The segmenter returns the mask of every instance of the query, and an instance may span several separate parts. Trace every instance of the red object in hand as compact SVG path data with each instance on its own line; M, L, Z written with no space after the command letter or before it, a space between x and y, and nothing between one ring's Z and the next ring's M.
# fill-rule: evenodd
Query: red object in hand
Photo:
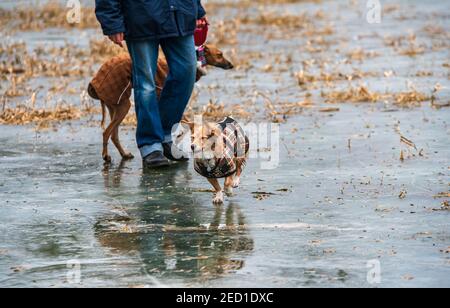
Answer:
M201 27L197 27L194 34L195 44L197 47L201 46L206 43L208 32L208 24L205 19L205 23Z

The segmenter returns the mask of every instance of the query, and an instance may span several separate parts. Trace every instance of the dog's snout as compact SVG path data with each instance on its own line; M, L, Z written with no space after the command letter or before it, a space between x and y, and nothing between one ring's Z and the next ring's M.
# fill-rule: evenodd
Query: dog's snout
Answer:
M191 147L192 151L195 151L196 146L194 145L196 144L192 144Z
M231 62L227 61L223 64L222 68L226 70L230 70L234 68L234 66Z

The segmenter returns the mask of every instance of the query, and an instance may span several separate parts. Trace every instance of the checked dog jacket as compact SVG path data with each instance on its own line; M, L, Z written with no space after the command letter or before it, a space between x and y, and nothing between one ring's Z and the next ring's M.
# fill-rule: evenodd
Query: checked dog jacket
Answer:
M222 135L224 146L222 157L217 157L215 166L212 170L204 160L196 159L194 162L194 168L199 174L207 178L225 178L231 176L237 172L236 160L239 158L244 166L249 150L249 140L244 131L237 121L230 117L228 117L218 124L222 131Z
M132 62L129 54L125 53L110 59L103 64L90 83L90 85L94 90L97 97L91 97L95 99L98 99L110 105L118 105L130 99L132 92ZM155 78L157 96L160 97L163 86L169 72L168 65L164 57L158 57L157 70Z

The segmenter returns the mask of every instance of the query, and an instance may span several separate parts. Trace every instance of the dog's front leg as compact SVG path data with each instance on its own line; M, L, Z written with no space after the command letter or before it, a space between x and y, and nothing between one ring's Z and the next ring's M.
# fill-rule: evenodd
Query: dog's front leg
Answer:
M233 181L233 185L232 183L233 188L237 188L240 186L240 182L243 169L244 165L243 161L239 159L236 161L237 167L237 171L235 175L234 176Z
M225 194L229 197L230 197L234 194L233 193L234 177L232 176L225 178L224 188Z
M222 204L223 204L224 200L224 196L223 191L219 183L218 179L208 179L208 180L215 190L215 195L213 201L213 203L217 205Z

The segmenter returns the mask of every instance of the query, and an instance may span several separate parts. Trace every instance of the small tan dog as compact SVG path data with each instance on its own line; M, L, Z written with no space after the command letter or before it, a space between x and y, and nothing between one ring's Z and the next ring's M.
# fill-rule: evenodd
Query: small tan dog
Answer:
M229 117L218 123L204 123L200 124L184 121L181 123L189 125L192 135L192 148L194 156L194 167L197 173L207 178L210 183L215 189L215 195L213 199L213 204L222 204L224 201L224 192L228 196L233 195L233 188L237 188L240 184L240 179L247 160L250 146L249 140L244 131L237 121ZM224 191L219 183L219 178L225 178L224 187Z
M123 159L131 159L135 157L132 154L124 150L119 139L119 127L127 115L131 106L130 98L132 91L131 77L132 71L132 64L130 56L127 53L113 58L103 64L99 71L88 86L88 94L94 99L101 101L102 109L102 128L105 123L106 108L109 111L111 122L104 131L103 136L103 146L102 157L106 162L110 162L111 158L108 152L108 144L110 137ZM228 70L233 69L233 64L225 58L223 52L218 48L210 43L204 46L207 65L216 67ZM169 72L169 67L164 57L160 55L157 65L157 72L155 78L158 98L159 97ZM196 82L205 75L204 70L198 68L197 73Z

